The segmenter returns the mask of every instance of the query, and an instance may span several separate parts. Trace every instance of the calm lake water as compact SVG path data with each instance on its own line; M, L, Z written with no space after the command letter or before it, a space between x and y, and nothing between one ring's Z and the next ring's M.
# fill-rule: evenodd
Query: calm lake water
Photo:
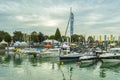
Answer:
M0 52L0 80L120 80L120 63L104 63L104 64L100 62L93 64L92 63L86 64L79 64L75 61L66 62L62 62L61 66L59 60L58 58L47 58L41 59L43 58L37 59L30 57L32 56L27 56L23 54L22 54L20 58L18 57L20 56L16 55L16 59L13 52Z

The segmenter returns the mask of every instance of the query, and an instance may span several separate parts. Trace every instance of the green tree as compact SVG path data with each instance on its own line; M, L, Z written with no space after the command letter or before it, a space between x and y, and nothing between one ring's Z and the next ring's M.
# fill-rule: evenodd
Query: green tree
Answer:
M79 42L83 43L85 41L85 37L82 35L73 34L71 37L73 43L74 42Z
M4 31L0 31L0 43L4 38Z
M50 36L46 35L44 37L45 41L47 39L49 39L49 37Z
M13 33L13 41L22 41L23 39L23 35L21 31L16 31L14 32Z
M71 41L74 42L78 42L79 36L80 35L74 34L71 36Z
M63 42L67 42L67 38L70 38L66 36L62 36L62 40Z
M38 35L36 31L33 31L31 34L31 40L34 42L39 42L39 40Z
M55 39L55 35L52 35L48 38L51 39Z
M8 32L0 31L0 41L4 40L3 39L7 42L11 42L11 36Z
M89 36L87 40L89 44L89 47L92 47L93 46L94 40L92 36Z
M94 41L93 37L91 36L89 36L87 40L89 43L93 43Z
M40 31L38 35L39 42L41 42L45 40L45 37L44 36Z
M11 42L11 37L9 33L5 32L4 36L5 38L4 37L5 41L10 42Z
M79 35L79 41L83 43L84 41L85 43L85 37L83 35Z
M59 28L57 28L55 34L55 40L56 40L61 42L62 40L61 34L59 30Z

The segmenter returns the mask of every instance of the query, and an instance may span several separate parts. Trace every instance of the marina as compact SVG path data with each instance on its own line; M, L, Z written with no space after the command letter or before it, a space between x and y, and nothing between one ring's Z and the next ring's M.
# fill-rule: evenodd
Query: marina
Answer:
M99 62L95 63L80 64L79 62L75 61L64 61L60 62L58 57L50 58L37 58L31 57L28 55L24 55L24 54L17 56L16 57L14 52L0 52L0 80L34 80L68 80L101 80L119 80L120 72L120 61L119 63L113 62L115 63L103 63Z
M119 5L120 1L104 0L99 0L101 1L93 0L53 0L15 0L11 1L7 0L2 0L0 4L0 80L120 80L120 27L119 20L120 16Z

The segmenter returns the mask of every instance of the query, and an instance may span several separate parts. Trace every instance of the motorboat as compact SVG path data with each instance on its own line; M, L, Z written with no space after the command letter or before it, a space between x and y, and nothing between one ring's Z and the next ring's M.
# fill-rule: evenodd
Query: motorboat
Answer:
M84 55L79 58L79 60L81 63L92 62L96 62L97 58L96 52L92 51L87 51L89 52L85 52Z
M22 49L19 49L18 52L27 54L40 53L41 50L37 50L34 48L26 48Z
M40 57L44 58L47 57L51 57L52 52L48 51L45 51L40 53Z
M120 48L111 48L109 52L99 55L99 59L103 62L120 62Z
M39 53L40 55L40 57L44 58L55 57L59 57L59 50L57 49L44 49Z
M60 48L52 48L48 49L50 52L58 53L60 50Z
M79 56L80 58L82 54L80 53L74 52L70 52L70 53L62 55L60 55L60 61L64 61L75 60L79 60Z
M79 58L79 61L81 61L81 63L88 62L95 62L97 60L97 56L83 56Z
M75 60L79 60L79 57L82 56L82 53L76 52L78 51L71 50L71 46L66 45L64 44L61 48L59 52L60 54L59 58L60 56L60 61L68 61Z

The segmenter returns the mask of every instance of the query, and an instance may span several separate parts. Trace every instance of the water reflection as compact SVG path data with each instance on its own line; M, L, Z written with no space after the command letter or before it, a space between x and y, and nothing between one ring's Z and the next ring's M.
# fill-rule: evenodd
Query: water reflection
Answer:
M95 65L97 65L97 63L94 63L90 62L92 63L84 63L79 65L80 68L89 68Z
M13 62L15 67L19 66L20 64L21 66L23 59L22 61L22 57L19 53L15 53L13 56Z
M105 78L106 76L105 69L101 69L100 72L100 76L101 78Z
M7 54L4 53L6 52L1 52L0 55L0 63L2 64L7 62L8 64L11 59L11 56Z
M64 71L60 65L59 68L59 69L61 73L63 79L61 80L73 80L72 77L74 68L71 66L69 66L67 67L68 71L67 73L65 72ZM67 75L67 76L66 77L66 75Z
M120 73L120 62L113 62L115 63L111 62L105 62L107 63L102 63L101 68L104 69L113 71L117 73Z
M110 80L112 76L113 77L119 77L120 75L120 63L115 63L117 62L111 63L103 63L99 62L95 63L90 63L80 64L79 62L73 61L64 61L60 62L59 59L60 58L41 58L35 57L32 55L21 54L12 52L0 52L0 70L8 74L8 75L4 76L4 78L3 80L9 80L9 78L7 79L5 78L10 77L9 75L14 75L12 79L10 80L16 80L14 79L16 76L21 77L23 78L17 80L30 80L28 79L35 80L80 80L78 79L85 80L101 80L101 77L104 80ZM14 73L11 74L10 71ZM0 74L2 74L1 72ZM1 80L1 76L0 78Z
M83 76L86 76L84 75L83 74L85 74L89 76L91 75L92 77L93 75L93 79L90 80L97 80L95 79L100 80L101 80L102 77L104 80L107 80L108 73L112 75L113 76L109 76L111 77L118 76L119 78L120 74L119 76L120 70L120 63L117 62L116 64L116 62L112 63L100 63L102 62L91 63L77 64L77 62L73 62L75 61L71 62L64 62L64 64L61 64L60 68L63 79L64 80L68 80L72 80L76 77L73 76L76 74L73 73L75 69L75 72L77 72L81 74L78 75L82 74L79 72L83 72L82 73ZM67 79L66 78L65 74L67 74L64 69L65 67L62 66L66 66L66 67L68 70L69 75L70 73L69 78L69 79L68 78L67 76ZM117 75L113 75L112 73L117 73ZM80 71L79 71L77 67L79 67ZM86 78L84 79L88 79L90 78Z
M37 66L37 63L40 61L38 59L33 57L34 58L30 58L29 56L29 61L32 65L33 66Z

